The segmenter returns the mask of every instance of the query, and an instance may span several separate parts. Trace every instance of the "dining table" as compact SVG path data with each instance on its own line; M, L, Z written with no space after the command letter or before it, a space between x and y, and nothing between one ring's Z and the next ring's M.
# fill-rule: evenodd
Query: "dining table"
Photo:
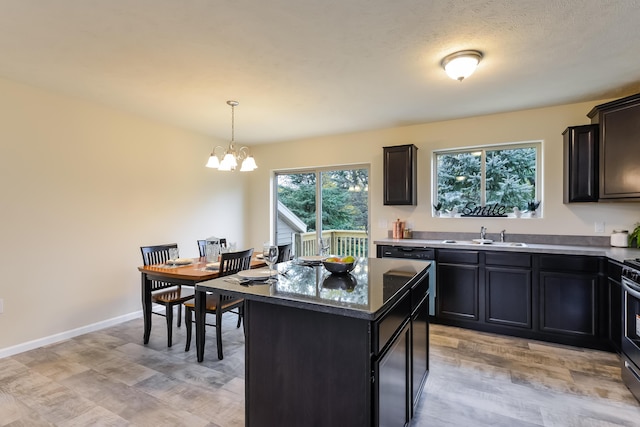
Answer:
M182 265L178 264L160 264L143 266L139 266L138 269L141 273L142 306L144 325L144 331L143 338L144 344L148 344L150 336L152 321L152 291L179 285L191 286L194 287L198 283L217 278L221 275L218 268L213 267L207 261L205 257L192 258L190 263ZM250 264L250 268L259 268L267 265L264 260L254 255L251 260ZM162 282L162 285L153 287L152 281ZM196 311L196 319L198 315Z

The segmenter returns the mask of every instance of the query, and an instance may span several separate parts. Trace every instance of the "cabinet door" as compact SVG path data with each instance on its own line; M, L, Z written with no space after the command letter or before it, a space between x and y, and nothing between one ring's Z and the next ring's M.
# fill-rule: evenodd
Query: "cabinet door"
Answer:
M640 169L637 164L640 156L640 106L640 94L638 94L596 107L599 117L601 143L600 148L600 199L640 200Z
M563 134L564 140L564 203L581 202L598 202L598 182L599 170L598 155L599 151L598 140L599 125L585 125L567 128Z
M623 321L623 292L621 282L622 265L609 260L608 265L608 284L607 289L608 311L607 315L608 331L608 338L612 347L616 352L620 353L622 340Z
M377 425L381 427L396 427L408 425L410 417L410 390L409 363L410 323L407 323L393 343L376 364L376 375L378 388L377 392L376 413Z
M521 328L532 329L532 299L531 270L499 267L487 267L485 271L485 285L486 299L485 322Z
M558 272L540 272L540 331L567 334L582 337L597 337L597 308L596 303L597 299L598 279L597 275L563 273Z
M452 264L443 264L441 263L437 265L437 316L445 318L459 319L476 321L479 320L478 303L479 299L479 267L474 265Z
M417 205L417 147L413 145L401 145L403 146L383 147L383 156L384 194L383 201L384 205Z
M413 414L413 408L417 405L425 382L429 371L429 324L428 320L429 314L428 298L425 298L413 314L412 319L412 339L411 343L412 357L411 361L412 379L412 416Z

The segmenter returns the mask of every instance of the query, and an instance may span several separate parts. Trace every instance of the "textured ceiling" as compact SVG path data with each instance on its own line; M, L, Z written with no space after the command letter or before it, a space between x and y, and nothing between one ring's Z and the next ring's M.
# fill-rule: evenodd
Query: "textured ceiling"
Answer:
M225 139L230 138L230 98L241 102L236 109L236 140L245 145L427 122L499 112L621 96L640 91L640 62L635 55L640 51L640 1L634 0L394 0L1 0L0 5L0 76L91 100ZM480 49L485 56L476 73L462 83L447 78L439 63L446 54L465 49Z

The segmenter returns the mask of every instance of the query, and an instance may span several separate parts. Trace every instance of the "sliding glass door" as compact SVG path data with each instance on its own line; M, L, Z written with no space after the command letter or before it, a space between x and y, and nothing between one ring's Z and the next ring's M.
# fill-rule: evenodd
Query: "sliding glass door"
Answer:
M292 252L295 256L314 255L322 253L320 237L326 246L326 253L343 256L350 255L368 257L368 233L369 211L368 183L369 171L367 165L357 167L310 169L295 171L277 172L275 176L276 232L276 241L279 245L292 243Z

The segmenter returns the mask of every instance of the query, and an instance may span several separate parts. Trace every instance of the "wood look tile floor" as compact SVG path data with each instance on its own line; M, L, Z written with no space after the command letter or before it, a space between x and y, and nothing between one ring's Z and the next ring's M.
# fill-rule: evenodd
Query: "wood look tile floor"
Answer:
M185 328L174 329L174 346L167 349L164 319L155 316L149 346L142 345L142 320L138 319L113 327L0 360L0 426L209 426L232 427L244 425L244 343L242 329L235 329L235 316L226 313L223 337L225 358L217 361L213 330L208 331L205 361L199 365L195 359L195 347L184 353ZM431 324L431 370L412 426L550 426L557 427L640 426L640 406L620 380L619 358L614 354L501 336Z

